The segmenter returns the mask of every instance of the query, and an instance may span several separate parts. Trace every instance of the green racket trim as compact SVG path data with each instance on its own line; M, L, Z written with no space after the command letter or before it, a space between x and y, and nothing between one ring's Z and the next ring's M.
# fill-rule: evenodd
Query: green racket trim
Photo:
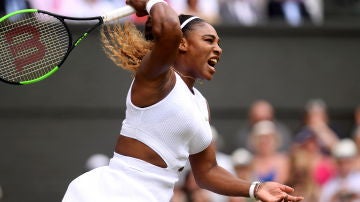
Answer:
M38 12L38 9L22 9L24 10L19 10L8 14L0 18L0 22L4 21L6 19L11 17L12 16L19 14L25 13L29 13Z
M25 85L32 84L38 82L47 78L56 72L59 68L57 65L56 67L46 74L38 78L32 80L19 82L20 84Z
M81 41L87 37L88 33L84 33L76 42L74 45L75 46L77 46Z

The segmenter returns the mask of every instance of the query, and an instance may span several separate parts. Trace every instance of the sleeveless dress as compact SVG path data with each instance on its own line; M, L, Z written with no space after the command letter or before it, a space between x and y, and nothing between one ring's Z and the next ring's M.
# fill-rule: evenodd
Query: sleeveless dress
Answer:
M160 155L167 164L167 168L162 168L136 158L125 156L115 153L108 166L100 167L85 173L75 179L70 183L62 201L67 202L161 202L169 202L173 194L174 185L178 181L181 170L186 164L189 155L197 153L202 151L210 145L212 139L207 102L200 92L193 87L194 95L190 90L178 74L176 74L176 84L169 94L162 100L151 106L143 108L136 107L131 101L131 86L126 99L126 116L120 133L125 136L137 139L147 145Z

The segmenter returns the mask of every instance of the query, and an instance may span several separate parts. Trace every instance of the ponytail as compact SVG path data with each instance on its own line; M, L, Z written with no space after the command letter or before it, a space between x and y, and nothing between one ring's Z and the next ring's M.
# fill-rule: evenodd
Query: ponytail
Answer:
M124 24L112 24L103 26L101 30L101 41L103 45L103 48L107 56L118 66L124 69L135 73L139 67L142 60L145 55L151 51L152 46L152 42L145 39L143 35L136 27L133 23L127 22Z

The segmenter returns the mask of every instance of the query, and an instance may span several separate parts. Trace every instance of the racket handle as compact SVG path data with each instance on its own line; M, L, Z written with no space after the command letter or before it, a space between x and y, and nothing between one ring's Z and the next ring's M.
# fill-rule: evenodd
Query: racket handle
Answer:
M132 7L128 5L127 5L123 7L122 7L108 13L107 13L103 16L102 16L104 23L121 18L128 16L134 13L135 13L135 9Z

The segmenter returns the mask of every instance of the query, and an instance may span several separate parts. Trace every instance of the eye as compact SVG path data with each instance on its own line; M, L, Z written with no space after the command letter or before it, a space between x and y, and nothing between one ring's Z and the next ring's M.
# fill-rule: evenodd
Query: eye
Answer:
M213 43L213 39L209 38L205 39L206 42Z

